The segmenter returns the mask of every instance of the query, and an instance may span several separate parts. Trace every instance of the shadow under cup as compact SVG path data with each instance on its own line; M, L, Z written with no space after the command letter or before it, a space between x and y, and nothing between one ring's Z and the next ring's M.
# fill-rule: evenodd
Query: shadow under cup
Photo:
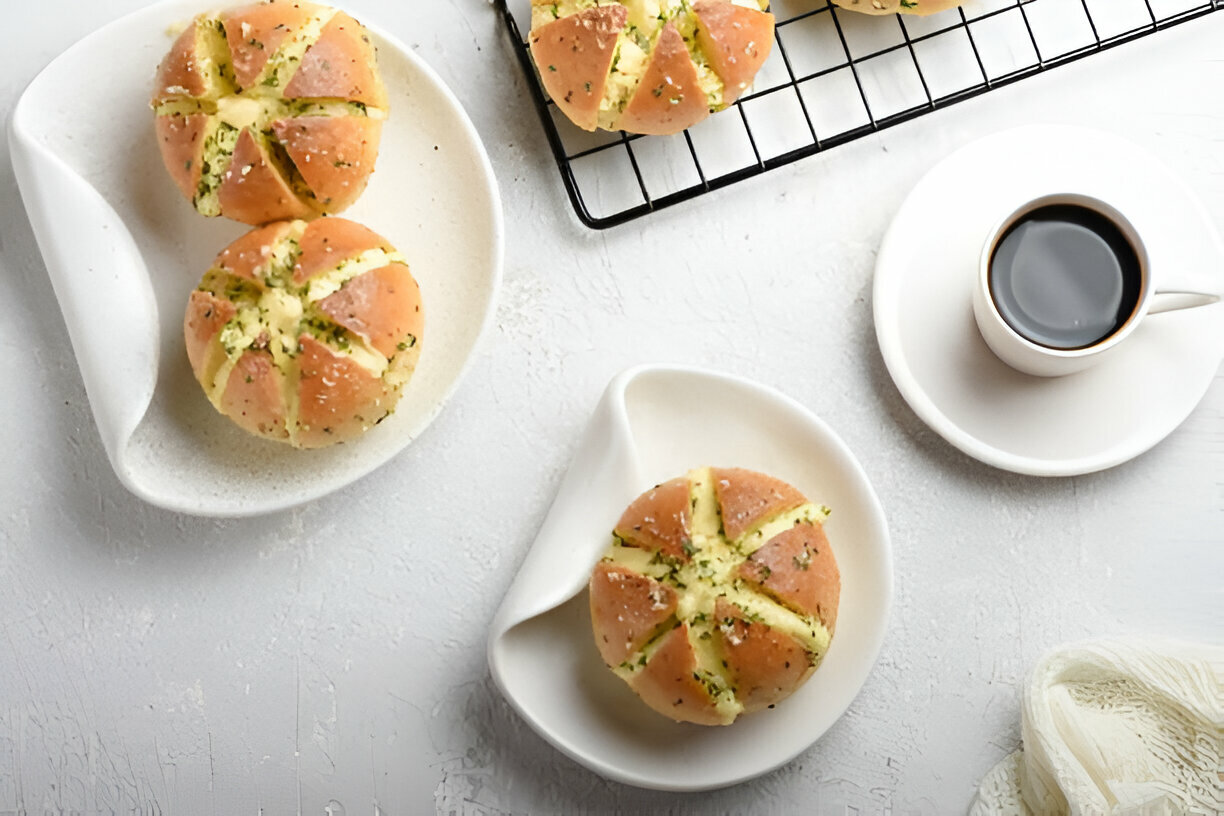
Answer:
M1138 318L1148 289L1146 255L1132 225L1117 210L1095 199L1077 195L1056 195L1040 198L1015 211L994 234L988 262L987 283L990 299L999 316L1016 335L1035 345L1057 351L1089 350L1119 338Z

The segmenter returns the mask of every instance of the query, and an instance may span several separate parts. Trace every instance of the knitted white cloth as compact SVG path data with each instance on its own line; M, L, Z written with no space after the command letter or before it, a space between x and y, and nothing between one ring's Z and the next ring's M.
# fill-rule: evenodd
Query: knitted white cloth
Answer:
M1000 763L983 780L969 816L1160 816L1166 814L1221 816L1224 812L1224 648L1174 643L1095 642L1060 648L1040 659L1023 693L1021 733L1024 747Z

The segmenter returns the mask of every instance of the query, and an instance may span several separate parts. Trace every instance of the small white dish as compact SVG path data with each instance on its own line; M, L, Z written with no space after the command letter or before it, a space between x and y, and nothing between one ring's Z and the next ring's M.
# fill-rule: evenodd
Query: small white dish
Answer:
M886 365L900 392L920 418L959 450L993 466L1030 475L1063 476L1092 472L1120 464L1148 450L1175 429L1201 400L1224 358L1224 303L1148 316L1114 355L1088 370L1056 378L1034 377L1014 370L991 353L974 322L972 302L982 247L992 227L1017 201L1067 189L1117 203L1141 226L1153 269L1177 270L1178 280L1198 291L1219 291L1224 273L1224 248L1209 216L1192 192L1153 157L1130 142L1109 133L1064 126L1035 125L995 134L966 146L936 166L917 185L900 208L879 252L874 283L874 315L877 337Z
M215 516L244 516L288 508L347 485L386 462L426 428L454 390L483 331L490 322L501 274L503 225L496 180L480 140L459 103L434 72L404 44L369 25L391 102L377 166L363 198L342 216L364 223L403 251L422 290L427 322L420 364L393 415L356 442L304 452L245 434L212 408L191 375L183 346L182 321L188 296L218 251L250 228L228 220L203 218L182 198L161 165L149 103L154 71L172 41L168 29L205 9L197 0L169 0L115 21L69 48L33 80L15 107L9 122L12 160L25 205L67 324L97 426L115 472L126 487L150 503L181 512Z
M488 655L493 678L511 704L536 731L565 754L607 778L646 788L687 792L727 786L765 773L792 759L818 739L846 710L867 678L882 645L892 594L891 550L883 511L859 463L835 433L811 412L777 391L744 379L687 367L641 366L622 373L612 380L593 416L547 516L492 624ZM592 639L586 588L590 573L610 541L610 531L626 505L646 488L702 465L742 466L777 476L834 510L826 526L841 572L842 588L836 635L821 666L801 689L771 710L749 715L724 728L674 723L649 709L603 663Z

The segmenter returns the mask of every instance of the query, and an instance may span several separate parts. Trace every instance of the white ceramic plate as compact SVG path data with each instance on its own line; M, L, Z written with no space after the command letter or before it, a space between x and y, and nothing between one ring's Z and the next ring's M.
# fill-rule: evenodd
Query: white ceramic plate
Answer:
M66 322L99 431L116 474L129 489L151 503L183 512L224 516L250 515L294 506L348 484L383 464L426 428L456 386L493 311L502 263L502 217L495 178L477 134L455 98L427 65L402 43L372 27L392 113L384 128L377 168L362 199L344 214L384 235L405 254L422 289L427 322L420 364L394 415L356 442L316 451L299 451L245 434L214 411L193 379L183 347L182 318L187 298L217 252L249 228L228 220L203 218L182 198L161 165L148 102L155 68L173 41L166 30L206 8L197 0L172 0L119 19L69 48L33 81L16 105L9 124L14 168L26 207Z
M546 518L492 625L489 656L493 679L527 722L558 749L607 778L643 787L679 791L722 787L757 776L784 764L817 740L846 710L868 676L883 640L892 593L892 568L888 532L880 504L859 464L836 434L808 410L774 390L746 380L690 368L648 366L628 370L613 379L595 413ZM585 588L591 571L609 543L611 529L628 503L645 489L702 465L742 466L775 475L834 510L826 526L841 571L842 589L836 635L820 668L800 690L772 710L747 715L726 728L674 723L647 708L603 663L593 641Z
M1154 275L1194 291L1224 290L1224 249L1210 219L1191 191L1152 156L1113 134L1061 126L1031 126L995 134L961 149L929 172L902 205L879 252L874 284L874 317L878 341L890 374L914 411L946 440L969 455L997 467L1031 475L1060 476L1091 472L1120 464L1151 448L1178 426L1201 400L1224 358L1224 303L1149 316L1115 354L1088 370L1056 379L1019 374L995 357L982 340L972 315L972 296L982 244L995 221L1024 201L1046 193L1081 192L1118 204L1148 242Z

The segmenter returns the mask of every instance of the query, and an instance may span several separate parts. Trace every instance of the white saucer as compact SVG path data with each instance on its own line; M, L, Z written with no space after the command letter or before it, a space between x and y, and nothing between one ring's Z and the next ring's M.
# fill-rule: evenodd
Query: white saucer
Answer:
M1178 426L1201 400L1224 358L1224 303L1150 316L1113 356L1084 372L1058 378L1038 378L1016 372L994 356L980 336L972 314L972 296L982 243L994 222L1025 199L1048 193L1075 191L1118 203L1148 241L1154 275L1208 291L1224 289L1224 249L1208 215L1191 191L1151 155L1113 134L1062 126L1031 126L995 134L965 147L928 172L904 202L884 240L878 259L874 284L874 317L878 341L890 374L914 412L951 444L973 457L1000 468L1031 475L1060 476L1087 473L1117 465L1151 448Z
M612 381L595 412L540 531L493 621L489 647L490 672L507 699L539 734L570 757L607 778L647 788L688 792L725 786L763 774L792 759L818 739L846 710L867 678L882 645L892 594L892 568L888 532L880 504L859 464L838 436L806 408L766 386L730 376L684 367L641 366L622 373ZM841 572L842 587L836 635L819 671L797 692L771 710L749 715L724 728L674 723L646 707L625 684L605 667L593 641L585 589L591 572L609 542L611 529L626 505L644 489L705 464L748 467L777 476L834 510L826 526Z
M161 165L149 102L155 68L171 44L169 26L188 21L204 7L196 0L168 0L115 21L69 48L33 80L16 105L9 122L12 160L25 205L65 319L98 429L114 470L123 484L142 499L169 509L202 515L241 516L288 508L344 486L386 462L426 428L453 391L493 313L502 260L502 217L496 182L480 140L459 103L434 72L406 45L370 26L390 100L377 167L362 198L342 215L370 226L403 251L422 290L427 322L420 363L394 414L357 441L320 450L300 451L246 434L213 409L189 373L181 326L187 298L216 254L250 227L227 220L202 218L179 194Z

